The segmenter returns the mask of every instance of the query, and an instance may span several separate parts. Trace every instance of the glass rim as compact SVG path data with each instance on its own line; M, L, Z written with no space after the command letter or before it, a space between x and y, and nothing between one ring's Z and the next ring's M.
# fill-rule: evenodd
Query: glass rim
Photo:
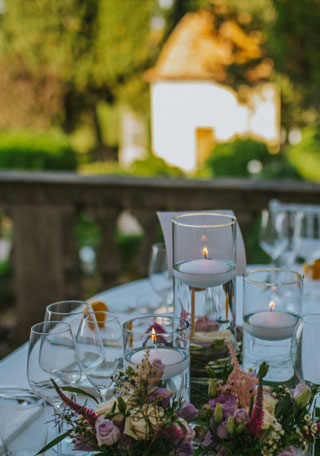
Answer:
M305 314L300 317L301 321L304 323L310 324L312 325L319 326L320 324L320 314L314 313L308 313L310 314ZM307 321L308 318L310 318L310 321ZM314 320L318 320L318 322L316 321Z
M83 305L88 306L88 307L92 305L90 303L86 301L76 300L61 300L63 301L59 301L49 304L46 308L46 312L50 312L51 314L62 315L67 315L71 313L71 312L75 314L82 313L83 311L83 309L78 311L73 311L65 312L53 310L50 308L56 305L68 303L74 303Z
M41 327L45 325L49 325L52 327L49 329L55 328L59 325L59 326L64 325L66 329L63 329L55 331L54 334L59 334L66 332L66 330L70 331L72 335L72 330L71 326L68 322L59 320L46 320L48 321L38 322L31 326L30 332L41 335L49 334L53 334L48 328L48 330L44 331L44 330L40 331L35 328L42 326Z
M143 316L134 318L127 321L123 323L123 330L129 333L130 333L138 335L153 335L151 334L160 335L171 335L175 333L179 333L185 331L190 327L190 323L188 322L184 319L176 317L171 316L167 316L163 315L165 316ZM130 323L136 321L141 320L152 319L156 319L159 318L168 319L173 321L175 320L184 322L184 327L180 328L179 327L174 330L170 331L162 332L157 331L154 329L155 333L152 333L152 330L145 332L137 330L131 329L128 327Z
M296 271L284 268L275 268L269 267L271 268L258 268L253 270L247 271L245 275L244 276L244 280L247 284L248 283L265 286L278 286L291 285L300 283L304 279L304 275ZM296 276L296 280L291 280L272 282L262 281L251 279L248 277L252 274L262 272L269 272L271 271L285 272L288 273L293 274Z
M175 225L179 226L195 228L219 228L223 227L232 226L236 224L237 220L235 216L230 214L225 214L217 212L193 212L191 213L186 213L177 215L172 217L171 220ZM179 219L186 217L190 217L193 216L213 216L224 217L231 220L229 222L218 224L220 223L208 224L198 224L182 223Z
M97 318L97 314L104 314L108 316L106 317L111 317L111 320L108 321L110 322L117 320L120 322L118 315L117 315L114 313L107 311L99 310L95 310L97 311L92 311L87 313L83 315L82 320L87 320L89 317L94 315L97 322L97 323L101 323L100 322ZM108 320L108 319L106 320L107 322Z

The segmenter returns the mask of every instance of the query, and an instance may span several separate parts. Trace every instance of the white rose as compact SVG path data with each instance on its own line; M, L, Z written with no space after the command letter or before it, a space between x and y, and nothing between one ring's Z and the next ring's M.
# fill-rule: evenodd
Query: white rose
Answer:
M116 405L114 409L114 412L118 411L118 406L117 399L113 397L109 400L105 402L100 403L96 408L95 412L97 416L106 416L107 414L111 413L115 403ZM117 414L111 419L114 420L120 420L123 418L121 414Z
M163 422L165 418L163 409L160 407L145 404L142 409L136 407L131 410L130 416L126 418L125 423L124 434L128 435L136 440L147 440L153 428L159 427ZM148 420L144 419L147 415Z
M263 397L263 409L268 411L269 412L273 415L274 415L276 404L277 406L277 402L271 395L267 394L264 394Z
M273 429L273 430L277 432L280 432L281 428L282 428L280 423L275 419L274 415L270 413L267 409L263 409L263 418L262 429L268 429L271 425Z

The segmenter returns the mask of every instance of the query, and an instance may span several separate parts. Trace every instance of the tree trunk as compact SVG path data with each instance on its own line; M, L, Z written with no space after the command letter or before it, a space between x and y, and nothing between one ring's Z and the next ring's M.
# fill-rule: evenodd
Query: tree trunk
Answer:
M96 146L94 152L94 157L93 157L95 161L113 161L115 158L113 149L108 145L104 141L100 122L99 118L96 104L94 104L92 108L93 119L93 123L96 140Z

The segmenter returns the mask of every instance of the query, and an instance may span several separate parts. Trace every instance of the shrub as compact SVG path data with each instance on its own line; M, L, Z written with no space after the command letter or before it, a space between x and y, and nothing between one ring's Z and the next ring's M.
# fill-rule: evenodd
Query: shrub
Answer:
M179 167L169 165L161 158L154 155L149 155L146 159L142 160L138 160L134 161L130 167L130 171L135 175L140 176L147 176L154 177L152 176L165 177L176 177L174 178L185 177L183 172Z
M239 138L231 142L225 143L220 143L216 145L207 161L207 164L211 170L213 176L218 177L236 177L238 176L245 177L250 175L247 166L249 161L254 160L259 160L264 164L270 159L270 155L268 151L267 145L263 142L250 139L241 139Z
M319 125L305 127L302 131L302 138L299 144L288 147L287 152L288 159L292 165L296 168L303 178L317 182L320 182L320 125Z
M287 156L283 154L277 154L279 155L272 156L270 160L263 168L259 177L267 179L301 179L301 175L298 171L288 160Z
M67 138L64 134L56 132L35 134L30 132L24 132L6 133L2 132L0 135L0 169L14 169L37 170L75 170L77 165L76 153L70 144Z
M104 174L125 175L132 176L155 177L174 177L178 178L184 176L183 171L177 167L168 165L164 160L151 154L146 159L133 161L129 168L123 168L118 162L94 162L83 165L79 168L79 172L85 174Z

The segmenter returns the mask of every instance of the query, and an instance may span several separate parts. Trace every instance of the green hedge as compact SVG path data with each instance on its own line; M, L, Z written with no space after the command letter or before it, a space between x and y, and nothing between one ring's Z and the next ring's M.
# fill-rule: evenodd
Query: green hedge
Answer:
M257 141L247 138L249 139L237 139L231 142L225 143L220 143L216 145L207 161L206 165L210 168L211 172L214 177L245 177L250 175L250 174L247 168L248 162L252 160L259 160L263 164L270 160L270 155L267 146L264 142Z
M0 169L14 169L37 170L75 170L77 166L77 160L75 151L70 144L66 136L61 133L45 133L37 134L29 132L22 132L8 133L2 132L0 135Z
M302 138L299 144L287 147L287 157L290 162L298 171L304 179L313 181L320 182L320 125L316 125L305 127L302 131Z

